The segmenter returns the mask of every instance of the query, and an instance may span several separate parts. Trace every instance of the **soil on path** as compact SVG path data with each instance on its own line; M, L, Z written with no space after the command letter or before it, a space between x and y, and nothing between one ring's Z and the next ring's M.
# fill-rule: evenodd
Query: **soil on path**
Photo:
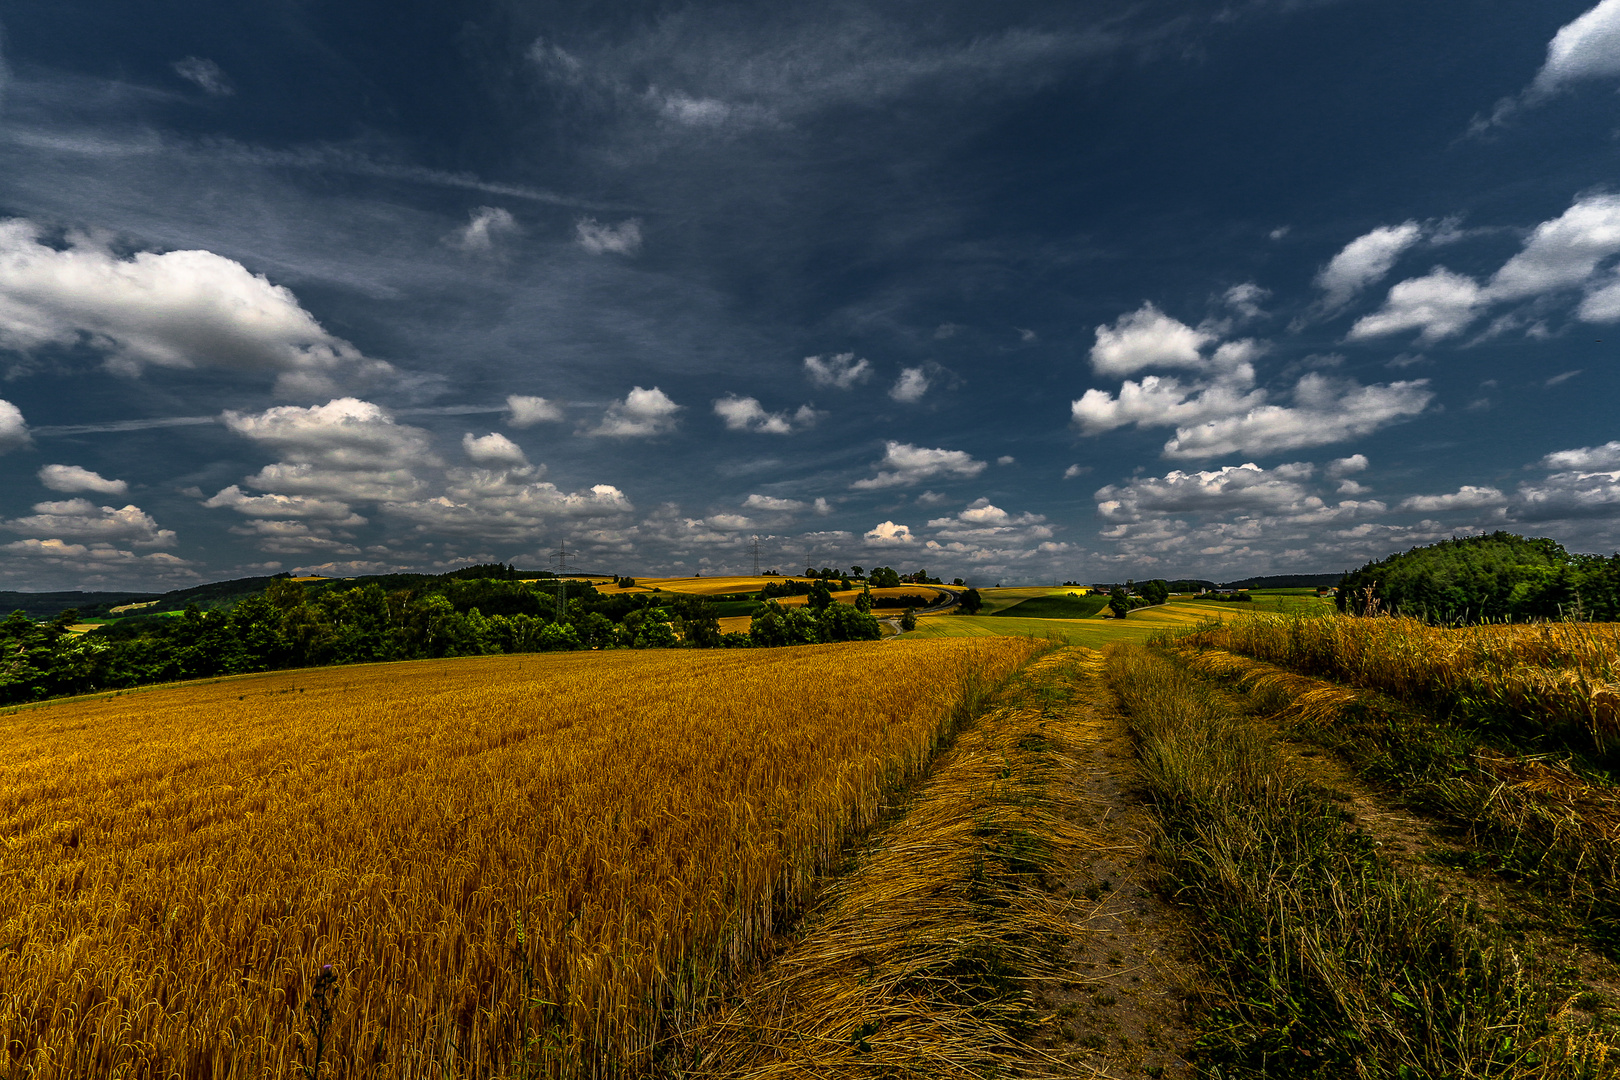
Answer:
M1041 983L1035 992L1045 1020L1031 1041L1072 1065L1106 1078L1193 1076L1186 1054L1197 1034L1193 1026L1200 977L1197 968L1180 958L1190 954L1190 934L1183 914L1152 891L1149 851L1153 820L1137 775L1133 746L1122 715L1103 678L1102 655L1091 649L1069 648L1067 701L1052 700L1046 709L1062 713L1069 756L1070 807L1075 824L1095 831L1101 843L1058 886L1075 899L1075 927L1063 966L1070 976Z

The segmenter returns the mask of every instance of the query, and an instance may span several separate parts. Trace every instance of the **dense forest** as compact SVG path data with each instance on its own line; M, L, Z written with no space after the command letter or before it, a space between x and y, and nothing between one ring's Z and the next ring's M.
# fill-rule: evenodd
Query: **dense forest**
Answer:
M246 595L216 587L209 596L219 605L207 611L194 601L182 611L128 616L81 634L70 629L82 615L72 608L39 622L18 609L0 624L0 703L26 702L56 696L194 678L322 665L491 654L606 648L763 647L879 638L880 626L868 612L832 602L828 588L806 589L807 605L787 608L768 598L752 597L750 633L721 634L718 605L707 597L659 592L605 593L582 581L525 580L508 566L473 567L441 576L419 575L309 583L284 578L255 580Z
M1599 621L1620 621L1620 555L1606 556L1571 553L1551 539L1526 537L1500 531L1488 535L1450 539L1373 562L1344 576L1338 592L1338 609L1357 614L1396 613L1444 623L1572 618Z

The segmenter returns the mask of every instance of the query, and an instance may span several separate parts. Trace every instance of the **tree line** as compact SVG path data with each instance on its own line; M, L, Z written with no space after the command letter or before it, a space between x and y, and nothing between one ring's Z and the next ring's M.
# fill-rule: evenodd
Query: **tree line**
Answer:
M381 581L308 584L282 579L226 608L203 610L193 604L180 614L129 617L80 635L68 629L80 618L72 609L40 622L17 610L0 623L0 704L188 679L322 665L580 649L757 647L877 639L882 631L870 613L833 602L826 581L817 581L804 608L787 608L769 599L754 613L748 633L721 634L715 606L707 597L664 593L604 593L583 582L557 583L501 577L468 577L464 571L438 577L413 576L410 587L390 589Z

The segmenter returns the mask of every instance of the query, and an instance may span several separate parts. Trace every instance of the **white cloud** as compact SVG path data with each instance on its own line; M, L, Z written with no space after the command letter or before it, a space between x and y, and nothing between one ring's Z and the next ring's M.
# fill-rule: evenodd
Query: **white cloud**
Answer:
M856 359L853 353L842 353L825 357L819 356L809 356L804 359L804 365L813 384L817 386L846 390L869 379L872 371L870 363L865 359Z
M740 398L733 395L714 401L714 412L724 420L729 430L786 435L813 425L819 417L818 413L808 405L801 406L791 417L785 413L768 413L756 398L748 397Z
M1582 79L1620 75L1620 0L1602 0L1598 4L1559 30L1549 44L1546 60L1532 84L1532 92L1544 94L1551 93L1574 81Z
M358 555L362 550L353 544L319 533L302 521L251 519L228 530L234 534L253 537L262 551L275 554L293 554L320 553L330 555Z
M1414 220L1399 225L1379 227L1347 244L1317 275L1314 283L1323 291L1322 306L1331 312L1340 310L1370 285L1386 276L1402 253L1422 237L1422 227Z
M1408 497L1399 504L1398 509L1404 511L1429 512L1439 512L1477 509L1502 505L1506 501L1502 492L1494 487L1464 485L1453 494Z
M171 64L172 69L181 77L195 84L209 94L216 96L228 96L234 94L235 90L230 81L218 64L212 60L193 56L188 56Z
M273 519L312 519L343 527L351 527L366 524L366 519L354 513L346 502L334 499L302 495L270 494L251 496L243 492L238 485L229 485L201 504L209 509L229 508L250 517Z
M28 445L31 439L27 425L19 408L9 401L0 398L0 454Z
M623 400L610 405L599 425L586 433L591 435L621 437L643 437L664 434L675 430L676 415L682 407L678 405L658 388L644 389L636 385Z
M296 461L316 463L333 468L386 468L437 462L429 448L426 431L396 423L391 413L376 404L346 396L315 407L277 406L256 415L228 410L222 414L227 428L238 435L274 448Z
M512 235L521 231L514 216L504 208L481 206L471 211L469 222L445 239L448 244L470 254L485 253L492 251L496 241L500 236Z
M1213 420L1191 427L1178 427L1175 436L1164 445L1166 457L1189 458L1241 453L1255 454L1329 444L1364 435L1422 412L1434 396L1424 380L1365 386L1313 373L1303 376L1294 389L1292 407L1261 405L1241 414Z
M715 514L704 519L707 524L714 528L726 531L741 531L753 529L755 525L754 521L745 515L733 514Z
M1085 475L1092 471L1091 467L1087 466L1082 466L1077 463L1069 466L1064 472L1062 478L1065 480L1075 479Z
M481 437L474 437L471 432L464 434L462 442L463 450L467 457L476 462L488 465L506 465L522 467L528 464L522 449L501 433L493 432Z
M521 428L547 422L556 422L564 419L563 411L557 404L543 397L516 395L509 395L507 399L508 419L513 426Z
M124 495L127 491L128 485L124 480L104 478L97 473L78 466L55 464L49 464L41 467L37 475L43 485L52 490L65 493L86 492L114 495Z
M1559 289L1576 287L1589 280L1601 261L1620 252L1620 195L1592 195L1577 201L1559 217L1540 224L1526 241L1522 250L1499 269L1488 286L1489 298L1494 301L1510 301L1539 295Z
M1272 294L1269 290L1265 289L1252 282L1247 282L1230 287L1223 296L1224 302L1241 316L1247 319L1259 318L1265 314L1259 305Z
M1620 321L1620 274L1616 274L1610 282L1595 288L1586 295L1577 311L1578 317L1584 321L1594 323L1607 323Z
M1107 375L1129 375L1148 367L1202 368L1206 364L1200 350L1216 338L1210 332L1192 328L1161 312L1150 302L1145 302L1138 311L1120 316L1112 326L1105 325L1096 327L1096 341L1089 354L1095 373Z
M1456 334L1474 322L1490 305L1524 300L1585 286L1590 289L1577 313L1585 321L1602 322L1620 319L1620 277L1593 285L1603 263L1620 252L1620 196L1597 194L1579 198L1560 217L1538 224L1521 248L1482 286L1472 278L1438 267L1425 277L1410 279L1394 285L1381 309L1356 321L1348 336L1357 340L1414 330L1421 330L1421 340L1431 343ZM1523 324L1523 320L1510 316L1490 332Z
M916 543L909 526L896 524L891 520L886 520L864 534L864 538L871 546L901 546Z
M178 369L207 368L277 375L277 390L286 394L330 393L339 377L377 377L392 370L385 362L367 360L354 346L326 332L289 291L247 271L241 264L208 251L139 252L125 260L84 235L71 236L68 248L60 251L41 242L39 227L23 220L0 222L0 347L28 351L49 345L70 346L84 340L106 355L109 368L132 376L148 365Z
M1002 466L1010 466L1016 463L1016 458L1012 455L1003 455L997 458L997 465Z
M1140 382L1125 380L1117 396L1093 387L1071 405L1072 418L1083 434L1097 434L1132 424L1144 427L1193 424L1209 418L1233 416L1261 406L1267 400L1265 391L1249 389L1254 372L1250 369L1209 384L1186 385L1172 377L1146 376Z
M1595 447L1586 447L1550 453L1540 461L1542 467L1554 470L1594 471L1620 469L1620 439Z
M778 498L756 494L750 494L743 504L744 508L749 509L769 512L782 513L793 512L805 509L806 504L799 500Z
M1358 320L1347 335L1353 341L1413 330L1421 330L1421 341L1431 343L1460 332L1472 322L1488 299L1474 279L1437 267L1426 277L1405 280L1392 287L1383 308Z
M87 499L78 498L60 501L48 501L34 504L32 515L3 522L3 527L11 531L42 539L94 540L103 543L127 542L134 546L169 547L177 540L174 531L161 529L149 514L132 504L116 509L110 506L98 507Z
M851 487L858 490L870 490L914 484L935 477L971 478L982 472L987 466L985 462L974 459L965 451L924 448L891 440L886 443L885 457L877 464L880 470L876 476L854 482Z
M0 546L10 560L23 565L24 581L36 581L39 566L68 571L87 583L118 579L145 584L155 579L168 581L194 580L198 575L190 568L192 564L164 551L140 555L107 543L74 544L59 538L41 539L29 538Z
M824 497L817 497L814 502L813 507L815 513L820 516L826 516L832 513L833 508L828 499Z
M1369 459L1363 454L1358 453L1346 457L1333 460L1326 469L1326 474L1333 479L1365 471L1370 465Z
M630 256L638 253L643 242L640 220L633 217L615 225L600 223L593 218L585 218L576 222L576 242L588 252L597 255L611 253Z
M1319 509L1325 504L1300 482L1308 473L1308 465L1282 466L1269 471L1251 463L1209 471L1193 472L1171 471L1164 476L1141 478L1122 486L1108 485L1096 491L1099 514L1112 521L1139 521L1149 516L1213 510L1261 510L1271 513L1297 513Z
M418 531L428 535L451 534L510 543L531 542L557 520L612 519L634 511L625 494L613 485L601 484L567 494L551 483L534 480L536 469L449 469L444 493L434 498L383 504L384 514L416 524Z
M1538 482L1521 484L1509 510L1512 520L1529 522L1620 516L1620 469L1605 470L1572 470L1555 473Z
M904 368L895 384L889 391L889 395L893 400L904 403L916 403L925 396L930 386L930 380L922 367Z

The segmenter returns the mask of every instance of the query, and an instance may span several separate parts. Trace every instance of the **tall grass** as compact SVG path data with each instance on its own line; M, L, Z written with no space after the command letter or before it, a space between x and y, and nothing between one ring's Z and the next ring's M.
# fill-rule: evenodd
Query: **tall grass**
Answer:
M1206 624L1179 639L1186 647L1223 649L1267 661L1300 672L1372 689L1413 704L1492 725L1514 739L1574 748L1613 760L1620 760L1620 625L1573 622L1440 628L1410 618L1307 617L1258 615L1246 620Z
M1613 1054L1600 1038L1556 1025L1560 989L1531 970L1512 946L1467 908L1393 869L1335 807L1290 771L1267 735L1179 665L1138 647L1119 645L1109 650L1108 673L1126 708L1161 829L1155 848L1167 890L1198 916L1203 960L1215 976L1211 1024L1199 1047L1204 1060L1226 1077L1518 1077L1615 1075Z
M812 895L816 879L929 760L983 689L1045 647L1008 638L996 641L870 643L737 653L647 652L487 658L304 671L23 710L0 718L0 1074L50 1080L97 1076L137 1078L607 1076L649 1068L667 1035L708 1010L718 989L755 960Z

